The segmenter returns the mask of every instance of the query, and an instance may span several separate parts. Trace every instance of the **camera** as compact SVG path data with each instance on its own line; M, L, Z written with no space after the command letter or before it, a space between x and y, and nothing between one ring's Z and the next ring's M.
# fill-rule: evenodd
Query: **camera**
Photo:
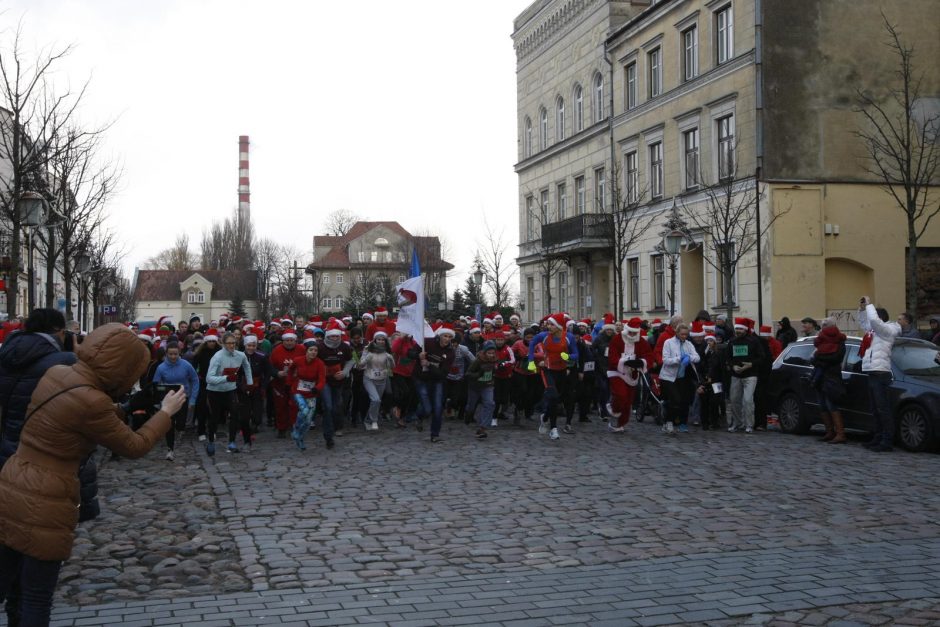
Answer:
M149 383L139 391L131 395L121 406L125 414L129 419L129 424L135 430L160 409L161 404L165 396L172 391L182 389L182 384L171 384Z

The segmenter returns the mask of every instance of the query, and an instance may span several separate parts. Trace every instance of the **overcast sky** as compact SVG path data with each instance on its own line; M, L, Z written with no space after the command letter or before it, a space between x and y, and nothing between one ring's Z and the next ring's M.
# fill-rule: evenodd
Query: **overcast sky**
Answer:
M370 220L398 220L407 230L429 230L445 238L459 274L467 275L484 216L496 230L503 229L513 257L517 254L516 129L515 58L510 37L513 19L533 0L477 0L471 3L428 0L333 2L271 2L220 0L0 0L5 43L18 20L23 22L25 49L32 55L41 45L76 45L56 78L76 84L92 78L80 115L91 124L115 120L106 148L124 167L121 192L109 205L110 223L126 247L128 272L168 245L185 228L196 251L204 227L229 215L237 205L238 135L251 137L251 201L256 233L296 245L309 255L313 235L323 233L321 222L333 209L346 208Z

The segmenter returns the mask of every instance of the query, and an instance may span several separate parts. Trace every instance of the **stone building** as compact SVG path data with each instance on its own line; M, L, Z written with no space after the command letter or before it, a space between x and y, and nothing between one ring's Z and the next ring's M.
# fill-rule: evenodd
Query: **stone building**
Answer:
M196 314L205 322L218 318L223 314L231 312L231 304L237 298L242 300L244 309L248 317L257 318L260 311L258 278L257 271L240 271L232 270L220 271L198 270L177 271L163 270L137 270L132 287L133 298L136 302L137 320L141 322L156 321L163 316L169 316L173 321L188 320Z
M940 57L940 3L924 0L899 5L868 0L806 0L661 0L657 2L543 1L532 4L514 23L518 86L520 278L522 299L533 318L561 308L580 318L614 310L615 288L610 236L612 208L634 200L632 212L653 221L624 259L623 315L661 317L673 307L689 317L701 309L725 310L729 294L733 311L769 322L783 317L842 315L855 308L859 295L867 293L894 312L904 309L906 227L903 213L864 167L862 147L855 134L863 120L855 111L857 89L877 92L892 80L896 62L886 47L881 10L916 50L926 98L919 110L935 110L940 94ZM761 224L759 273L756 245L745 253L731 279L714 268L722 245L733 251L738 238L720 242L713 230L689 223L684 247L674 258L663 253L663 227L674 205L682 215L705 215L722 187L734 203L751 196ZM918 247L928 259L940 250L940 223L934 223ZM670 264L674 269L676 285L672 300Z
M378 305L392 306L396 302L394 287L408 278L412 260L412 250L416 250L421 272L424 276L428 311L446 308L446 274L454 266L441 258L441 245L437 236L414 236L394 221L359 221L343 236L318 235L313 238L314 258L305 271L313 277L314 300L320 303L320 312L348 312L359 314Z

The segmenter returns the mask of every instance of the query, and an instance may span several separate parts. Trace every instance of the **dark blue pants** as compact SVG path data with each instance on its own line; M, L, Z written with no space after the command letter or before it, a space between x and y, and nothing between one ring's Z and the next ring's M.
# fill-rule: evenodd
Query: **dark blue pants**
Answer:
M38 560L0 544L0 602L6 601L6 610L9 627L46 627L49 623L52 603L62 562Z
M444 381L414 379L414 381L417 391L420 403L420 411L419 413L422 417L431 415L431 431L430 435L434 437L439 436L443 421Z
M894 423L889 392L893 377L891 373L886 371L868 371L869 394L875 422L875 436L881 433L881 442L887 446L892 446L894 438Z

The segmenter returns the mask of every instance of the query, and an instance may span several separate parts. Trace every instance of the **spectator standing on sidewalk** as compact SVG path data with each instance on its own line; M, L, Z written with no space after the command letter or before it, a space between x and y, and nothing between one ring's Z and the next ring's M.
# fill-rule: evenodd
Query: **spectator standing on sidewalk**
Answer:
M894 436L894 424L890 399L890 386L893 380L891 358L894 342L901 332L901 326L895 322L889 322L888 312L883 308L875 308L867 295L860 300L859 316L858 320L860 328L870 334L863 341L862 346L865 350L862 360L862 370L868 377L870 400L875 420L875 426L873 438L865 447L877 452L892 451Z
M897 321L901 329L899 337L917 339L922 339L921 335L916 326L913 316L907 312L902 312Z
M675 327L673 336L664 342L662 349L662 368L660 372L660 383L666 406L666 415L662 432L669 434L688 432L687 421L697 378L694 364L700 363L700 357L694 345L689 339L690 328L685 322L679 322Z
M846 442L843 418L839 407L844 402L845 390L842 380L841 367L845 352L845 336L831 319L824 319L822 325L822 329L814 341L815 348L812 360L814 367L813 384L819 400L820 414L827 431L821 440L836 444Z

